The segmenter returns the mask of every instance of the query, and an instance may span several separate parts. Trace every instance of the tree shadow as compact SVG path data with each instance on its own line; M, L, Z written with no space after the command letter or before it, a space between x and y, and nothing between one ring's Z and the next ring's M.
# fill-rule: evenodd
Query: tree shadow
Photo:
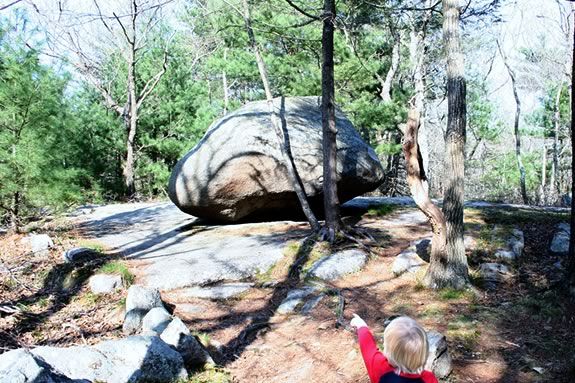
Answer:
M49 271L43 282L43 286L36 292L22 297L15 301L8 301L0 302L0 306L6 305L21 308L21 311L16 314L16 319L8 334L5 330L0 330L0 348L9 349L23 347L18 338L18 334L35 331L44 323L63 309L77 296L86 282L100 266L107 262L117 258L113 257L102 257L100 253L94 252L96 259L86 262L61 263L53 266ZM27 311L27 307L38 303L42 301L50 301L41 312L34 313Z
M514 275L511 280L494 286L476 286L483 296L479 304L488 315L487 319L495 332L498 339L494 339L491 352L495 352L504 362L504 367L498 379L503 382L538 381L571 382L575 377L575 359L572 352L572 346L575 342L575 334L571 329L575 319L575 300L568 293L561 282L561 270L557 265L561 257L550 252L549 245L558 223L567 221L568 217L561 210L504 205L488 205L471 203L466 205L479 210L478 215L485 223L478 228L486 232L494 227L518 228L523 231L525 240L523 254L517 261L508 264ZM494 260L492 254L480 254L481 262L492 262L507 263L503 260ZM472 305L461 310L465 315L473 317L477 312ZM542 368L542 374L537 373L534 368ZM478 265L472 258L469 265Z

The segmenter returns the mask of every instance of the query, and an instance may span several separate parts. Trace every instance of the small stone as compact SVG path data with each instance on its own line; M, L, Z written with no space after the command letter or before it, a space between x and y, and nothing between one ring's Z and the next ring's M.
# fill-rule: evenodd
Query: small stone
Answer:
M186 367L191 368L204 366L206 364L215 364L211 356L199 341L192 335L187 327L179 318L175 317L161 334L160 338L166 343L176 349L182 356Z
M556 232L552 240L550 248L551 252L562 255L567 255L569 248L570 227L567 223L562 223L557 226Z
M541 367L533 367L532 369L538 373L538 374L542 374L544 373L544 369Z
M146 310L147 311L155 307L163 307L160 293L158 289L149 288L137 285L132 285L128 290L126 301L126 311L128 312L134 309Z
M420 258L426 262L429 262L431 253L431 238L423 238L425 239L421 239L414 242L415 251Z
M500 249L496 251L494 255L496 258L505 260L512 261L516 260L517 256L515 252L511 250L501 249Z
M410 249L406 249L398 255L397 255L393 263L392 267L392 271L394 275L398 276L406 272L415 272L427 263L419 257L416 252Z
M309 271L309 275L324 280L334 280L339 278L346 274L356 272L362 269L367 260L367 255L362 251L354 249L352 250L346 250L329 255L321 258L315 262Z
M472 250L476 248L477 244L477 242L475 238L469 235L465 235L464 238L464 245L466 250Z
M124 334L128 335L132 335L136 333L140 330L144 316L147 314L148 310L136 309L132 309L125 314L123 326L123 330Z
M30 244L31 250L33 254L40 255L46 255L50 248L54 247L54 244L51 238L46 234L33 234L29 236L28 235L27 239Z
M511 276L510 268L505 265L497 263L484 263L479 266L479 272L484 281L489 282L493 282L498 283L503 281Z
M452 359L449 352L446 337L441 333L434 331L429 331L427 334L429 353L425 368L425 369L433 372L437 378L441 379L449 375L452 370Z
M279 306L276 311L280 314L286 314L294 312L297 306L302 303L304 299L311 294L316 291L316 288L308 286L300 289L296 289L289 291L286 297Z
M522 231L516 228L512 230L512 237L509 239L508 244L509 248L512 250L516 257L517 258L521 257L524 247L524 235Z
M161 307L155 307L150 310L144 317L142 321L142 333L146 335L158 335L162 333L166 328L172 320L172 316L167 312L165 308Z
M69 249L62 253L62 257L64 262L68 263L77 262L84 262L89 261L99 256L99 253L90 248L80 247Z
M561 270L562 268L563 270L563 266L561 260L559 260L553 264L554 267Z
M89 286L93 294L109 294L122 287L122 280L121 276L117 275L97 274L89 278Z

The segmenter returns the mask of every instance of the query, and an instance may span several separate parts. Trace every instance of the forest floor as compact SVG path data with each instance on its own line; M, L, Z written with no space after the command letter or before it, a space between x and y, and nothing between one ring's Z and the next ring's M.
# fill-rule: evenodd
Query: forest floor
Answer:
M281 257L270 272L243 278L254 286L246 292L232 299L209 300L184 296L177 290L163 291L162 298L212 350L220 368L197 373L189 382L368 382L354 335L335 322L340 314L348 321L354 312L362 316L377 335L382 335L384 319L404 313L417 319L426 327L446 334L455 368L445 382L566 382L575 379L574 343L575 307L564 294L559 283L561 258L547 251L557 223L568 220L565 213L510 207L467 208L465 212L466 234L474 237L476 246L467 253L474 287L462 292L449 290L432 291L424 289L420 281L424 270L396 277L390 272L393 258L416 240L430 236L425 220L413 219L418 213L415 208L383 206L348 218L348 223L363 227L378 241L364 270L322 285L327 294L309 314L280 315L275 311L289 290L305 283L299 268L292 269L294 262L304 266L328 251L326 244L314 242L306 237L305 225L285 226ZM145 261L126 260L93 240L68 219L58 219L41 226L55 241L56 247L44 256L31 256L20 235L0 236L0 350L41 345L93 344L103 339L121 337L125 289L106 296L93 296L87 285L88 276L100 271L124 273L126 285L135 277L136 284L146 282ZM519 227L525 234L524 254L513 268L515 276L495 289L485 289L475 271L479 263L490 260L498 240L490 236L496 227L506 232ZM73 246L87 246L101 252L101 257L79 268L63 263L61 252ZM351 243L338 243L337 248L351 248ZM340 296L345 299L344 311L340 313Z

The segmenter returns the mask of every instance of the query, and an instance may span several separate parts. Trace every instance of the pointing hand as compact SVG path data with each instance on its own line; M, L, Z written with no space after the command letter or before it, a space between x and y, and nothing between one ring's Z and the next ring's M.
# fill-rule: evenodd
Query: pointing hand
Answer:
M367 325L365 321L360 317L356 314L354 312L352 320L350 322L350 326L357 329L364 327L367 327Z

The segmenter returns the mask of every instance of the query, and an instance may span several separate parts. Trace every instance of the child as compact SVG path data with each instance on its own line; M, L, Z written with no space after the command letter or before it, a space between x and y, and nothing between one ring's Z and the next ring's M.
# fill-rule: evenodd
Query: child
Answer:
M355 314L349 325L356 328L361 351L370 379L372 383L437 383L437 379L432 372L423 370L428 354L428 345L426 333L416 321L406 316L395 318L384 330L384 347L385 355L379 351L373 336L364 320Z

